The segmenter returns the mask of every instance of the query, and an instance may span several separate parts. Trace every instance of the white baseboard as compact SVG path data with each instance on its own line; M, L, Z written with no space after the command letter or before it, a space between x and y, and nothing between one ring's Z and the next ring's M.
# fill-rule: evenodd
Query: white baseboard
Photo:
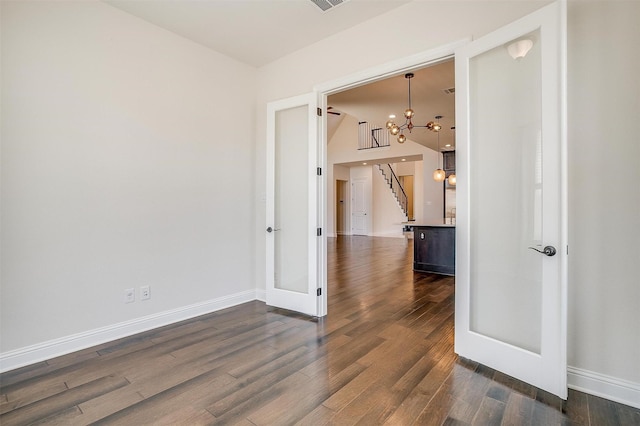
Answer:
M191 305L147 316L72 335L21 348L0 354L0 372L8 371L104 343L181 321L234 306L254 300L264 300L264 290L250 290L238 293Z
M0 372L8 371L80 350L125 337L234 306L254 300L266 301L266 291L262 289L246 291L199 303L84 332L26 347L0 354ZM604 398L640 409L640 384L578 368L569 366L567 370L569 388Z
M640 408L640 384L578 368L569 366L567 370L569 388L617 402L637 408Z

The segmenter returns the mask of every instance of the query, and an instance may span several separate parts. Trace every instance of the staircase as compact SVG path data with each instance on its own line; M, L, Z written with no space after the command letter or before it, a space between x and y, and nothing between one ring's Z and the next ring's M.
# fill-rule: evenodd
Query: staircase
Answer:
M403 212L408 221L408 199L404 189L398 178L394 172L391 164L385 163L387 164L378 164L377 166L388 185L396 200L400 208Z

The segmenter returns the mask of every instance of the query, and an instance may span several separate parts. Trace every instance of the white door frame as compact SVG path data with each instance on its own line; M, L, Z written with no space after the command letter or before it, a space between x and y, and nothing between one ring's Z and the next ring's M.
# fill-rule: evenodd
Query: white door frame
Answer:
M317 94L319 107L325 112L327 108L327 99L329 95L385 79L394 76L403 74L407 72L453 59L455 50L471 41L471 36L451 43L377 66L337 79L314 86L314 90ZM327 240L326 233L323 233L319 243L318 260L318 286L323 290L319 301L318 316L327 316ZM326 133L327 123L327 114L323 112L319 126L318 156L323 171L327 169L327 137ZM323 229L327 229L327 217L331 213L327 211L327 173L322 173L318 203L320 219Z

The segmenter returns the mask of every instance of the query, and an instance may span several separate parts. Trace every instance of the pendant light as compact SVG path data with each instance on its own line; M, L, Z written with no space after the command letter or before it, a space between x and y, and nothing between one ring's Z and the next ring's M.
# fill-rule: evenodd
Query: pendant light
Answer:
M448 180L449 185L454 186L455 186L457 182L457 178L455 172L455 166L454 168L454 172L449 175ZM453 131L455 131L455 126L451 127L452 132Z
M434 124L432 126L437 133L438 134L437 138L438 150L437 148L438 158L438 167L433 173L433 179L437 182L443 182L446 177L446 172L442 169L441 164L441 157L442 155L440 149L440 134L439 130L441 129L441 125L439 124L439 120L443 117L439 115L435 117L437 123L429 122ZM435 130L435 124L437 124L437 130Z

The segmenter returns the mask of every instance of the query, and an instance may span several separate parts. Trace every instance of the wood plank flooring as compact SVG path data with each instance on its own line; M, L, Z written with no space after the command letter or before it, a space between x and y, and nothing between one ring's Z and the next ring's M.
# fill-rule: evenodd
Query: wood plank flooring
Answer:
M476 363L456 357L453 351L454 278L412 272L412 243L402 239L359 237L329 238L329 316L319 321L252 302L6 373L0 376L0 425L37 424L85 425L91 423L133 425L151 424L334 425L617 425L640 425L640 410L571 390L567 402Z

